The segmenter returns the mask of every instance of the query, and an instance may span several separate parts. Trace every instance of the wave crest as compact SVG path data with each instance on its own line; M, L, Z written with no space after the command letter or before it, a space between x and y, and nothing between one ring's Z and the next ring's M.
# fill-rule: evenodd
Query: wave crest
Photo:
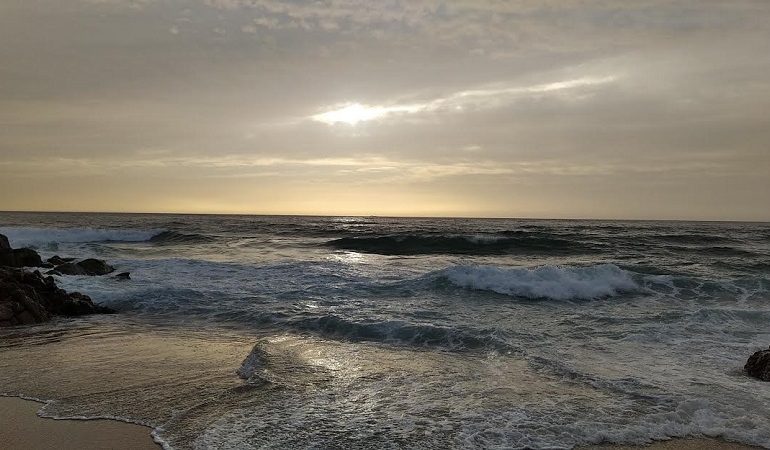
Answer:
M339 249L387 255L453 254L497 255L504 254L569 254L591 252L592 248L582 243L558 237L531 233L504 233L502 234L452 235L406 234L341 238L329 241L326 245Z
M440 276L456 286L475 290L490 291L502 294L533 299L574 300L587 300L616 295L623 292L637 291L640 287L632 278L630 273L612 264L602 264L588 267L573 267L545 266L534 268L503 268L492 266L456 266L443 270Z
M70 228L5 227L0 229L0 233L7 236L12 246L17 247L36 247L60 243L114 242L118 241L129 242L139 242L149 240L161 230L117 229Z
M215 238L199 234L187 234L173 231L158 229L149 230L131 229L66 228L8 227L0 227L0 233L7 236L12 246L17 247L41 247L65 243L119 242L148 242L156 244L188 244L212 242Z
M416 324L397 320L374 322L356 322L334 315L326 315L318 317L284 323L295 330L310 331L324 336L354 341L369 341L400 345L406 345L420 347L439 347L455 350L471 350L488 349L506 351L510 349L502 337L495 336L498 331L451 328L425 324Z
M207 235L196 234L188 234L172 231L168 231L166 230L152 236L149 241L156 244L190 244L211 242L215 239Z

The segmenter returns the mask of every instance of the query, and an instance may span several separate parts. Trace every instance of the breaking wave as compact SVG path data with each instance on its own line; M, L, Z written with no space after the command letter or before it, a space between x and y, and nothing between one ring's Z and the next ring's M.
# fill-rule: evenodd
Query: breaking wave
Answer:
M0 227L0 234L6 235L13 247L42 247L65 243L125 242L150 242L156 244L184 244L205 243L214 241L213 237L200 234L188 234L165 230L115 229L81 228L74 228Z
M346 237L330 241L325 244L338 249L388 255L451 254L494 255L507 254L569 254L590 252L594 250L589 245L558 237L532 233L503 233L499 234L457 235L406 234L358 237Z
M574 300L586 300L614 296L624 292L631 292L641 289L633 279L630 273L612 264L602 264L586 267L571 267L545 266L534 268L504 268L483 265L473 266L454 266L441 272L440 277L459 287L533 299Z
M736 242L737 241L727 236L703 234L686 234L661 234L653 237L657 241L661 241L682 244L689 244L704 245Z
M286 325L296 330L308 331L328 337L353 341L370 341L419 347L441 347L453 350L469 350L486 349L507 350L509 347L503 336L496 335L500 331L454 328L423 324L416 324L398 320L363 322L356 322L334 315L325 315L318 317L287 322Z
M139 242L151 239L155 235L161 230L117 229L73 228L51 228L21 227L15 228L5 227L0 229L0 233L7 236L12 246L17 247L38 247L60 243L114 242L120 241L127 242Z
M156 244L188 244L205 243L214 241L214 237L198 234L188 234L171 231L163 231L152 236L149 241Z

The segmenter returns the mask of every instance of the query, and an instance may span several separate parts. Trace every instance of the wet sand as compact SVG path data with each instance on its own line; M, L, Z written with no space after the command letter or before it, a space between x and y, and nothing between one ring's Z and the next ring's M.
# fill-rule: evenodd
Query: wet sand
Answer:
M14 450L31 449L50 450L157 450L161 447L153 441L148 427L111 420L54 420L37 416L36 412L42 407L41 403L13 397L0 397L0 441L5 449ZM743 450L758 449L756 447L709 438L686 438L655 442L647 446L600 445L579 447L584 450Z
M12 450L20 449L53 450L127 450L131 449L144 450L157 450L161 447L153 441L150 435L151 429L143 426L110 420L57 420L39 417L36 413L44 405L40 403L13 397L0 397L0 441L2 448Z
M242 390L244 383L234 372L254 346L255 335L221 334L216 337L191 331L184 334L144 328L127 333L121 328L103 327L59 329L6 336L0 359L0 391L25 393L39 397L61 399L50 408L64 415L117 415L165 425L164 438L180 449L191 448L205 426L239 405L258 406L264 402L244 402L250 398L259 399L259 390ZM505 396L507 405L535 394L557 399L578 396L592 402L601 401L603 393L556 383L531 370L525 362L508 358L492 361L447 359L445 354L429 352L400 352L394 355L379 347L358 347L351 344L288 336L263 340L272 376L312 386L338 373L341 380L380 379L390 373L409 371L411 377L424 378L441 371L457 374L459 386L467 392L477 387L475 380L487 370L506 374L504 384L493 386L496 397ZM0 449L160 449L151 439L149 427L108 420L56 420L38 417L36 413L43 404L16 398L0 397ZM651 449L656 450L695 449L747 450L755 447L709 438L683 438L656 442L646 446L604 444L577 448L599 450ZM189 410L183 421L167 424L170 410ZM297 440L295 447L307 446L302 440ZM200 407L201 399L207 399L207 407Z

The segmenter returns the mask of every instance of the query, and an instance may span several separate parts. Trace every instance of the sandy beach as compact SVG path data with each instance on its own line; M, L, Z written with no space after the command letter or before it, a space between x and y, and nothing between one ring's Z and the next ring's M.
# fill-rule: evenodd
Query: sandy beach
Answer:
M48 449L67 450L126 450L130 449L143 450L157 450L161 447L153 441L150 435L150 428L139 425L110 420L57 420L38 417L36 413L43 405L37 402L13 397L0 397L0 441L5 449L29 449L44 450Z
M36 413L42 407L42 403L13 397L0 397L0 440L6 449L107 450L156 450L161 447L153 441L148 427L112 420L57 420L39 417ZM692 439L688 438L657 442L647 446L633 446L603 445L580 447L585 450L635 450L639 449L662 450L746 450L759 448L746 445L707 438Z

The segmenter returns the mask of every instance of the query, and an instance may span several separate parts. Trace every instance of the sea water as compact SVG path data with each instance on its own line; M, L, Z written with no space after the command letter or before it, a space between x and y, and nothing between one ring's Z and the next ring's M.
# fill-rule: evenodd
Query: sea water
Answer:
M42 414L57 417L110 417L152 425L155 438L168 448L563 448L602 442L637 444L679 436L718 436L728 440L770 447L770 388L744 375L742 367L749 354L770 344L770 223L750 223L340 217L0 213L0 229L14 247L31 246L45 256L98 257L131 274L130 282L108 277L56 276L58 284L120 311L117 315L55 320L51 324L0 330L0 393L50 399Z

